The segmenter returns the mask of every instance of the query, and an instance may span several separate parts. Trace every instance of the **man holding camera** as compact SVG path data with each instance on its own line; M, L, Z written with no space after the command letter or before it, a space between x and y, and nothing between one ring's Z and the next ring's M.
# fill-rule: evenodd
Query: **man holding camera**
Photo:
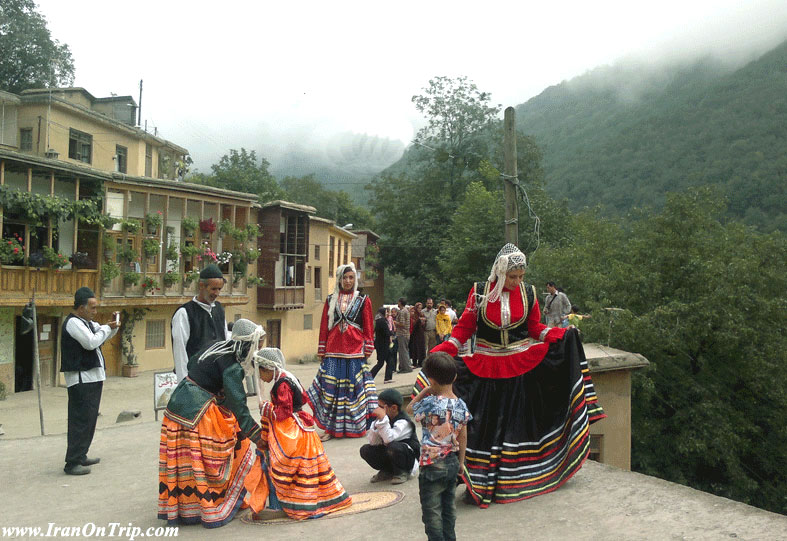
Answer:
M63 324L61 336L61 371L64 375L68 393L68 428L65 473L71 475L82 475L90 473L90 466L98 463L100 458L88 458L87 454L94 435L104 381L106 377L104 359L100 349L101 345L116 334L120 325L119 314L115 313L110 321L103 325L93 321L97 314L98 302L92 290L86 287L81 287L76 291L74 301L74 311L67 316Z

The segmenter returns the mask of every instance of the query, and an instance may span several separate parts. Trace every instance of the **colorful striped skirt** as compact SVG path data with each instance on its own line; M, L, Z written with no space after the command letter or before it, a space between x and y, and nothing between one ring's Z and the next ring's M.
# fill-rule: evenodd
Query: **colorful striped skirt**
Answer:
M167 520L170 525L185 524L200 524L208 528L220 527L229 522L242 505L247 491L244 483L255 462L255 446L247 439L238 439L239 425L234 415L227 409L211 403L194 428L189 428L166 417L163 419L160 440L158 518Z
M589 424L606 417L597 399L579 335L569 330L561 341L551 344L545 358L532 370L516 377L496 379L479 377L472 374L460 357L456 358L458 373L455 386L457 394L465 401L473 417L468 427L466 458L460 477L467 487L468 494L479 507L486 508L491 503L509 503L533 497L556 490L579 470L589 452ZM422 371L415 382L413 395L430 383Z
M267 434L268 450L264 456L259 452L261 460L254 467L248 478L250 489L247 501L254 511L258 512L266 507L265 503L272 489L279 507L291 518L297 520L316 518L350 506L353 501L336 477L316 432L303 430L291 417L280 422L271 417Z
M377 406L377 394L375 384L364 358L342 358L325 356L312 384L307 393L318 426L334 437L363 437L373 417L372 413Z

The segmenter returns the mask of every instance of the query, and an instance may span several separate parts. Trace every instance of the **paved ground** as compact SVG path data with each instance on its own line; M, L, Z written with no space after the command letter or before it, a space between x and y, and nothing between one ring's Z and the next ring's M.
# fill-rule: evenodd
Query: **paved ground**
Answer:
M44 393L47 430L54 435L39 437L36 393L20 393L0 403L0 420L8 433L0 438L0 497L3 503L0 526L38 526L47 529L50 522L59 527L83 526L89 522L101 527L113 523L145 529L164 525L156 516L159 423L152 420L152 375L148 373L136 379L110 378L102 405L103 415L90 453L103 459L87 477L67 477L62 471L65 444L65 389L49 389ZM576 476L557 492L522 502L482 510L457 503L459 539L684 539L786 539L787 517L771 513L654 478L623 471L589 461ZM385 509L337 518L271 526L247 525L237 519L219 531L196 527L182 527L178 537L188 539L254 539L275 537L300 540L365 539L424 539L419 507L417 479L392 488L406 495L401 503ZM351 493L378 488L367 481L373 472L357 456L362 440L331 440L325 447L339 479ZM142 420L115 425L114 420L120 410L134 407L144 410ZM290 366L304 383L311 380L317 365ZM396 385L409 385L415 374L396 377Z

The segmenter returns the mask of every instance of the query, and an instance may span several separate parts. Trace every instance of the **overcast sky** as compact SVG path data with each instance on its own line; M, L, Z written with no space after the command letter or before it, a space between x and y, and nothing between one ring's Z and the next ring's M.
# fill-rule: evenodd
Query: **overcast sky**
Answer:
M337 132L352 131L410 142L421 122L410 100L436 75L466 75L504 107L524 102L547 87L599 66L631 57L652 61L711 52L737 58L759 54L787 38L787 0L664 0L657 2L617 0L546 2L480 0L371 2L367 1L264 1L141 0L131 3L106 0L36 0L56 40L69 44L76 64L76 84L98 97L129 94L138 100L139 80L143 78L142 117L164 137L189 149L199 170L205 170L231 148L244 147L273 155L292 138L314 145Z

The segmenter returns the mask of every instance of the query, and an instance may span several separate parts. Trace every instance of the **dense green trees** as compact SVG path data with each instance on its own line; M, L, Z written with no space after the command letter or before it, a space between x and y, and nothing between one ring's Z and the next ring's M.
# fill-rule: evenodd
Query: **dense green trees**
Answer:
M691 65L666 67L620 66L600 68L575 79L550 88L517 108L517 123L543 147L550 194L568 198L573 209L602 204L608 215L622 215L635 206L661 206L667 192L708 184L719 186L729 199L728 214L766 231L777 229L787 232L787 186L784 181L787 170L787 154L784 150L787 129L787 42L755 61L736 70L706 58Z
M632 407L632 466L636 470L782 513L787 512L787 472L787 424L782 413L787 407L787 386L782 375L787 359L787 314L785 262L787 258L787 238L782 233L760 234L736 222L724 222L726 209L721 198L706 187L668 196L662 213L630 217L627 228L588 212L568 219L570 235L561 246L545 246L532 259L528 278L539 285L552 278L565 288L573 302L594 315L582 325L587 340L605 342L611 334L611 346L643 354L652 362L650 369L636 375ZM623 312L608 313L607 307L623 308ZM611 331L609 317L615 317Z
M335 221L338 225L353 224L354 229L372 228L373 222L370 212L365 208L356 204L348 193L342 190L331 190L327 188L311 174L303 177L285 177L281 182L281 186L286 193L286 199L298 203L313 206L317 209L317 215Z
M31 88L70 86L74 79L74 63L68 46L52 39L44 17L36 11L36 3L32 0L4 0L0 5L0 89L15 93Z

